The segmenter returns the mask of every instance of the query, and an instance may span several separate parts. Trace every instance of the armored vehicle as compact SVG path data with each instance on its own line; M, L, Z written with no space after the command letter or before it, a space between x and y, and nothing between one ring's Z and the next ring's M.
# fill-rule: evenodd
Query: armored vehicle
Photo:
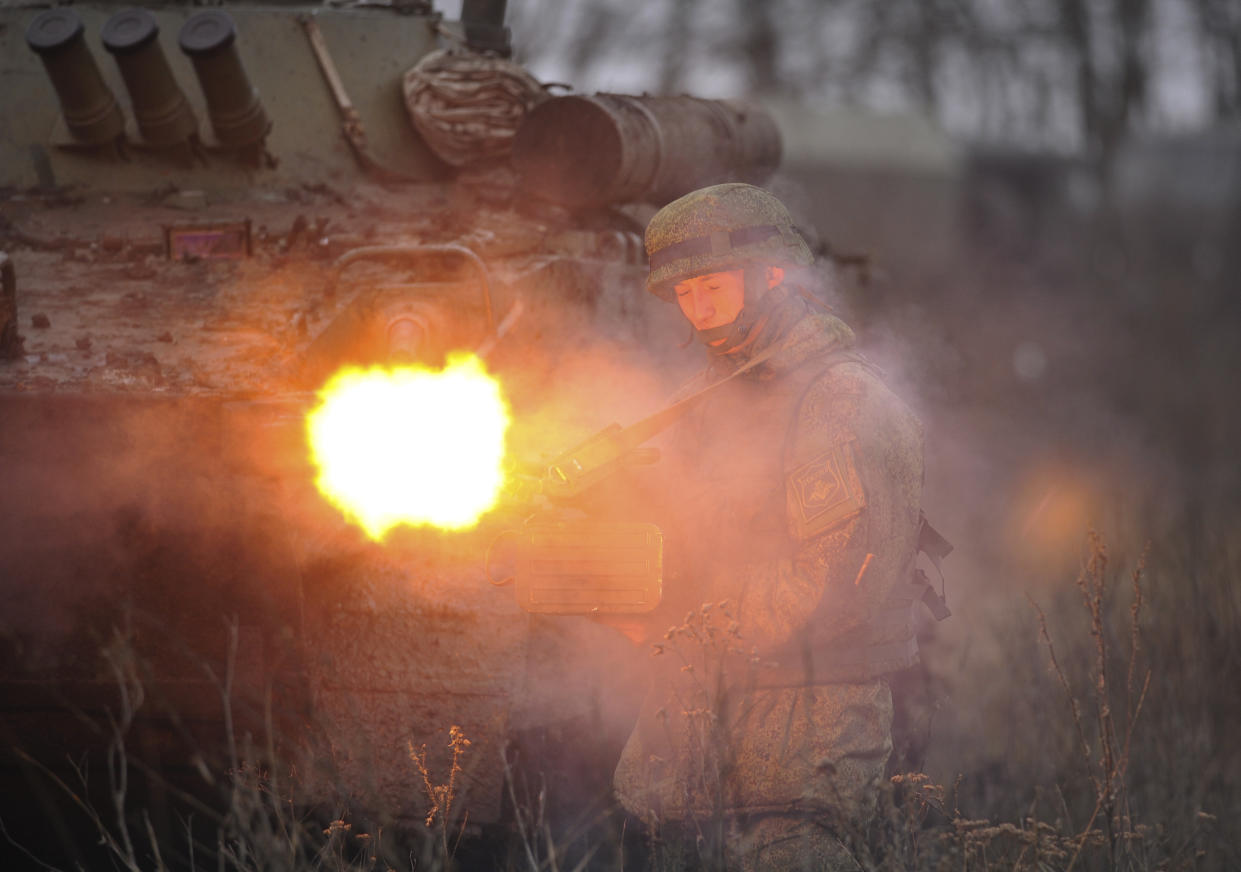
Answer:
M769 118L753 105L688 98L554 95L512 62L503 0L466 0L460 21L449 21L421 0L350 3L131 7L94 2L52 7L9 1L0 6L0 459L0 564L5 797L9 832L65 844L65 862L88 862L63 835L65 760L106 751L112 768L94 773L84 801L113 802L119 781L157 839L181 826L170 797L258 761L298 776L289 801L382 810L398 819L423 819L435 798L426 787L453 776L472 828L501 820L519 798L505 783L519 746L530 758L588 736L596 747L623 742L631 686L598 670L626 654L618 636L588 620L538 616L488 582L485 555L498 534L526 511L517 499L463 530L403 525L376 540L322 495L307 439L307 416L342 367L443 366L456 350L472 351L503 386L511 413L510 454L536 467L610 420L639 416L689 365L679 334L642 288L642 227L650 206L711 181L764 178L779 163L779 137ZM457 760L447 737L454 726L472 743ZM444 423L429 414L417 426L432 431Z

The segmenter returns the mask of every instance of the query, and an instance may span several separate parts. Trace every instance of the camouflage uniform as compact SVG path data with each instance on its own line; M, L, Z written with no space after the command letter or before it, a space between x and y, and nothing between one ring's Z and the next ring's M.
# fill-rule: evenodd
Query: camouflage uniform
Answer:
M675 434L697 494L681 498L681 518L668 521L670 559L677 543L685 549L665 584L666 615L692 613L662 640L659 673L615 773L614 786L623 806L644 820L675 821L712 841L711 828L730 867L751 869L856 868L840 838L866 823L891 749L892 698L884 674L915 663L912 577L921 519L922 435L918 420L856 351L851 330L834 316L813 312L795 289L782 286L768 292L762 329L742 354L750 359L772 352L762 363L708 393Z

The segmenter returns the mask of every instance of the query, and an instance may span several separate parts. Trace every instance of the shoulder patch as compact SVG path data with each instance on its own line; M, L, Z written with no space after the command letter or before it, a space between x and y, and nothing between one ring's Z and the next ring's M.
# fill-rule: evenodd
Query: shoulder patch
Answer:
M865 505L865 500L854 462L853 444L852 440L836 445L790 472L786 482L789 513L794 535L800 540L816 536L859 513Z

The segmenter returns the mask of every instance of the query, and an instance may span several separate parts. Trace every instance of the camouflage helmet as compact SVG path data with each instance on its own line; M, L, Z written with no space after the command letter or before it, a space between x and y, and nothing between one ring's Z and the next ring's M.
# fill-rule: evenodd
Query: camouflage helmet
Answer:
M814 257L785 207L772 193L745 183L726 183L696 190L668 204L653 217L646 230L644 243L651 264L646 284L649 291L668 301L674 300L674 285L693 276L745 268L751 265L809 265Z

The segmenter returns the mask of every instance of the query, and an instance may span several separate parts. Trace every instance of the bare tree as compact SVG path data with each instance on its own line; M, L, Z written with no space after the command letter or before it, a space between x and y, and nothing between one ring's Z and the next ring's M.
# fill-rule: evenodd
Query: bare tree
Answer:
M1052 145L1079 149L1107 179L1119 149L1136 133L1160 122L1151 104L1162 56L1151 50L1169 13L1192 22L1197 36L1186 45L1204 61L1216 119L1241 115L1241 0L884 0L737 0L722 8L692 0L667 0L643 17L616 0L579 0L573 5L575 29L558 48L570 69L585 77L602 63L641 56L653 60L649 74L651 89L670 94L684 87L694 62L706 52L733 62L748 93L846 100L864 105L879 96L887 108L903 103L937 117L963 138L1028 148ZM721 26L721 10L731 10ZM849 38L827 38L841 31Z
M781 53L781 34L778 28L776 4L771 2L754 2L750 0L737 0L741 53L747 66L749 86L752 93L761 94L775 94L784 83L781 74L779 60Z
M1207 61L1210 74L1214 111L1219 118L1234 118L1241 114L1241 3L1236 0L1191 0L1200 36L1207 50Z
M694 0L683 0L683 2L673 2L668 4L665 16L665 30L664 35L667 45L660 68L656 91L662 94L674 94L683 89L688 62L693 46L693 32L692 25L698 5Z

